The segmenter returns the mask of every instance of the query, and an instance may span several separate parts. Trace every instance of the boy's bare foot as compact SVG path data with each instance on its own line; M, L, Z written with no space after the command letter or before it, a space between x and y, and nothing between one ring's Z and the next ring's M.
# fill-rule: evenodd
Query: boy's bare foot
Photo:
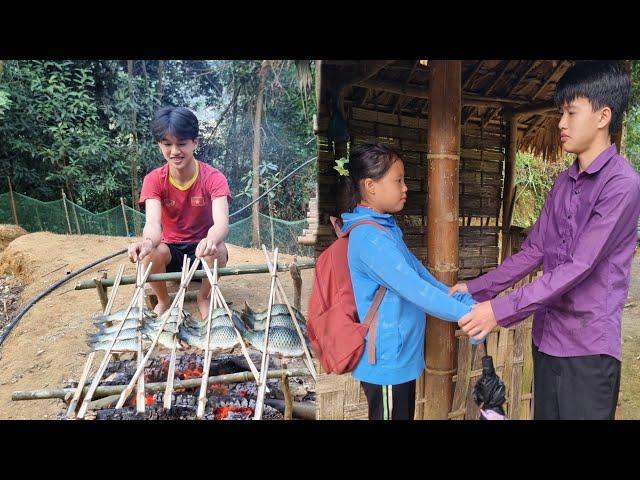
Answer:
M162 302L158 301L157 305L155 306L153 311L157 314L158 318L159 317L167 310L168 310L171 305L167 302Z
M198 295L197 302L201 317L203 320L207 319L208 314L209 310L209 299L205 298L201 298Z

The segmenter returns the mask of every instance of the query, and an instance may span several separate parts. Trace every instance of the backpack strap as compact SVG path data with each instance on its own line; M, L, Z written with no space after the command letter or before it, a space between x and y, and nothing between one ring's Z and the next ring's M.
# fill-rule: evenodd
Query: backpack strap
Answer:
M387 290L384 286L380 285L376 293L373 301L362 323L369 328L368 355L368 362L373 365L376 364L376 344L378 317L378 310L382 300ZM356 227L363 224L369 224L374 226L381 230L387 230L377 222L370 220L363 220L356 222L347 229L346 232L342 232L341 223L337 217L330 217L331 222L338 238L348 236L351 231Z
M378 309L383 298L387 290L384 286L380 285L377 291L372 304L366 315L363 323L369 327L368 358L369 364L374 365L376 362L376 341L377 333L378 313Z

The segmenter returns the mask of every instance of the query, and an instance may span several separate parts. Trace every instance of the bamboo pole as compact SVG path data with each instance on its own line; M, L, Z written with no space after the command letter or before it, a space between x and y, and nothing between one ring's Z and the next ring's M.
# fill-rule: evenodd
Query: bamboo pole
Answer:
M284 372L281 377L281 381L282 391L284 395L285 406L284 413L284 420L291 420L293 411L293 402L290 390L289 383L289 377ZM287 363L283 362L282 366L285 371L287 368Z
M187 278L181 283L179 292L175 297L170 307L160 318L164 318L153 341L146 354L141 364L137 369L127 387L123 390L120 398L116 406L117 410L123 407L124 403L131 393L138 378L143 372L144 367L149 359L168 320L171 312L176 305L184 296L186 289L196 270L200 260L197 257L188 273Z
M14 222L15 224L19 226L19 224L16 207L15 205L15 201L11 182L10 177L7 176L8 183L9 189L10 202L11 204Z
M81 231L77 214L77 207L75 203L73 202L71 202L72 206L72 210L74 215L74 218L78 235L82 234L81 233Z
M211 330L211 323L213 310L217 307L217 294L216 296L217 281L218 259L215 257L212 279L210 279L211 287L209 307L207 318L207 326L203 365L203 373L198 402L196 417L203 419L207 400L206 394L207 388L207 380L210 368L211 358L210 338ZM203 265L206 263L206 259L202 261Z
M129 227L128 226L128 222L126 214L125 206L123 197L120 197L121 206L122 210L125 227L126 232L126 236L129 237L130 235Z
M271 283L268 303L267 316L264 334L263 354L262 357L260 373L260 380L254 415L254 420L261 420L264 406L264 397L267 380L266 374L268 369L269 356L268 351L268 340L271 316L271 312L275 295L276 274L278 270L270 268L271 274ZM274 251L274 264L277 264L278 248L276 247ZM267 253L268 266L270 264ZM266 250L266 248L263 243L263 250Z
M62 389L47 389L28 391L14 391L10 400L14 401L42 400L47 399L64 399L73 394L78 388L66 388ZM253 381L254 377L252 371L244 371L231 374L212 376L208 378L208 385L219 383L236 383ZM95 398L100 398L116 394L120 394L126 389L127 385L111 385L107 386L101 386L97 388L94 394ZM305 377L310 376L309 370L299 368L294 370L273 370L267 374L267 378L280 378L284 372L291 377ZM199 388L201 381L201 377L182 380L176 380L174 384L174 388ZM145 392L150 393L164 391L167 382L152 382L145 384ZM83 387L83 393L87 392L89 387Z
M85 397L78 413L78 418L83 418L88 408L88 404L91 400L94 393L105 371L111 357L111 352L124 325L126 321L122 321L108 348L105 352L103 359L95 375L91 385ZM150 262L145 272L141 284L137 284L134 294L123 317L125 319L127 318L131 309L136 302L139 295L143 294L143 289L144 283L147 279L152 267L152 262Z
M432 70L429 95L430 105L428 136L428 175L427 226L425 230L427 248L428 266L438 280L448 285L453 285L457 279L459 260L458 243L460 132L461 94L461 62L456 60L435 60L429 63ZM423 419L446 419L451 408L453 396L452 376L455 371L456 355L455 324L429 316L425 344L425 370Z
M143 356L142 339L142 334L141 330L143 321L143 317L144 295L139 295L138 300L139 315L137 324L138 328L138 347L136 355L137 364L136 368L140 368ZM136 409L138 413L144 413L145 411L144 375L140 375L137 386L136 399ZM137 268L138 277L141 277L142 268ZM139 282L143 279L139 278Z
M62 198L64 207L65 215L67 221L69 234L72 234L72 232L69 215L66 203L66 195L64 191L64 189L62 189Z
M170 356L170 361L167 376L166 388L163 398L163 405L165 409L170 410L171 408L171 402L173 389L173 385L175 378L176 351L178 342L177 333L181 324L183 312L184 300L184 293L178 303L178 315L176 323L176 333L173 334L173 343ZM182 277L181 284L183 284L188 273L190 261L186 255L183 255Z
M88 357L76 390L75 391L72 399L69 405L66 416L68 418L74 418L77 405L81 395L94 359L96 352L92 351ZM123 272L124 272L125 265L121 263L116 275L114 285L112 289L110 297L107 303L104 307L103 314L105 315L109 315L113 305Z
M224 276L246 274L265 273L270 272L267 264L253 264L234 267L226 267L218 269L218 277ZM147 282L162 281L180 280L181 276L180 272L173 272L169 273L150 274ZM75 290L80 290L96 288L93 281L76 282ZM297 268L301 270L315 268L315 260L297 262ZM122 285L135 284L136 282L135 276L123 276L121 283ZM283 263L278 263L278 270L279 272L289 271L291 264ZM206 278L206 273L202 271L197 271L193 276L194 280ZM104 287L109 287L113 285L113 279L108 278L101 282Z
M506 116L509 127L509 136L508 141L507 156L505 160L505 174L503 190L502 215L502 244L501 261L505 259L506 247L508 242L515 197L515 167L517 151L517 116L510 114Z

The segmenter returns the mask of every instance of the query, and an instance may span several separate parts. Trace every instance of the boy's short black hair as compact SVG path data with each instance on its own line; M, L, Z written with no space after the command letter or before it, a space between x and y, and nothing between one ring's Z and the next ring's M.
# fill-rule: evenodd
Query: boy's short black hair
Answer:
M556 106L560 107L580 97L588 99L594 111L606 106L611 107L612 117L609 127L609 134L616 132L621 126L623 113L627 106L631 87L630 77L623 63L619 61L582 61L569 68L557 85L554 99Z
M168 135L172 135L181 140L194 140L198 138L199 130L198 119L192 111L184 107L178 107L168 106L160 109L155 113L151 125L151 131L155 142L159 142Z

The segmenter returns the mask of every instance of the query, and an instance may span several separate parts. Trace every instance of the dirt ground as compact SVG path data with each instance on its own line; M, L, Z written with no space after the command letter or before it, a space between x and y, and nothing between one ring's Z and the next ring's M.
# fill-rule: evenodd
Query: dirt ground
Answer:
M634 258L632 268L632 275L628 298L623 311L622 334L622 349L623 355L618 417L622 419L640 419L640 248Z
M65 407L62 400L52 399L25 401L11 401L13 391L63 388L66 382L79 380L89 350L85 342L87 335L95 330L90 317L101 312L101 305L95 289L75 291L74 287L77 282L100 276L100 270L106 269L109 277L114 277L119 264L126 263L124 275L135 275L135 266L123 254L103 263L73 278L36 303L18 323L0 348L0 419L52 419ZM14 275L25 285L21 298L21 305L70 272L113 252L124 248L135 239L124 237L113 237L90 235L72 236L39 232L21 236L10 243L0 257L0 274ZM233 303L232 308L240 308L245 300L254 308L266 308L270 286L270 275L265 273L221 277L220 286L226 300ZM229 266L266 263L262 251L229 245ZM302 270L302 312L306 316L306 308L312 285L312 269ZM113 310L127 307L134 290L134 285L124 285L119 288ZM291 302L293 302L293 287L290 275L286 272L280 272L279 277ZM279 254L279 262L292 262L293 255ZM197 311L196 303L190 302L185 307L193 313Z

